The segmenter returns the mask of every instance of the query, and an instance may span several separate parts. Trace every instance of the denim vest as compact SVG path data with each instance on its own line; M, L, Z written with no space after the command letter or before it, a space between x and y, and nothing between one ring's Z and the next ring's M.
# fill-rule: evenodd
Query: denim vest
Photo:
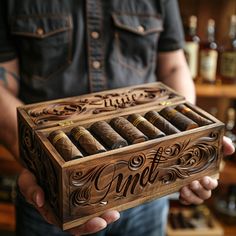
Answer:
M162 52L176 50L183 46L183 34L176 0L49 0L1 0L0 6L3 20L0 26L0 61L8 60L18 56L20 63L20 98L27 103L77 95L109 89L144 83L152 82L157 80L155 72L157 60L157 52Z

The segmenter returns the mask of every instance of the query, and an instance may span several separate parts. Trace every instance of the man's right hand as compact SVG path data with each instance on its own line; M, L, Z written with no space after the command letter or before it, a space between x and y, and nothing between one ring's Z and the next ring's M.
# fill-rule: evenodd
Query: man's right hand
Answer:
M48 223L56 225L56 221L50 208L45 200L44 193L41 187L37 183L35 176L27 169L23 169L19 177L18 182L19 187L21 192L25 198L27 202L35 206L35 207ZM105 228L109 224L119 219L120 215L118 211L112 210L113 211L108 211L103 214L99 217L94 217L93 219L89 220L84 224L72 229L68 230L69 233L79 236L79 235L95 233Z

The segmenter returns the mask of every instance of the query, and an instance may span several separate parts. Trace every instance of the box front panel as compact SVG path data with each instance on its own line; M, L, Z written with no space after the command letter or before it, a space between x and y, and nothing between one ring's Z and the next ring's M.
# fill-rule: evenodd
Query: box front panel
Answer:
M102 213L107 209L117 209L122 210L179 190L179 188L194 180L206 175L213 175L217 173L222 155L221 150L222 145L223 127L219 126L215 128L207 128L199 132L187 132L181 136L173 136L168 139L164 138L147 142L136 146L132 149L128 148L123 148L122 152L109 153L102 158L97 158L89 160L78 165L74 165L66 168L64 174L64 178L65 196L68 196L64 203L64 228L70 227L82 223L89 218Z

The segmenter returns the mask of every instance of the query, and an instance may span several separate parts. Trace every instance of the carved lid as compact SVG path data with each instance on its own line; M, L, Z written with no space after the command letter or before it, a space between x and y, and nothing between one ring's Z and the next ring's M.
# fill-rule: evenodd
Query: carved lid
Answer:
M124 115L136 112L142 112L151 110L154 107L158 109L168 105L171 105L184 100L184 98L171 89L160 82L151 83L123 88L88 94L80 96L48 101L49 102L37 103L23 106L18 108L18 110L28 121L30 126L35 129L40 129L60 125L64 126L65 125L81 121L98 120L105 116L106 118Z

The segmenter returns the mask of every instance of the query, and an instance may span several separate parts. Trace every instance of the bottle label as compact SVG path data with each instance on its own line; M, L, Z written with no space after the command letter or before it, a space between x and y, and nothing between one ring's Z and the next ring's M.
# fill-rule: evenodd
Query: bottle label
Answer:
M198 56L199 44L195 42L187 42L186 41L184 50L187 62L189 66L190 72L193 79L195 79L197 76L198 58Z
M221 61L220 72L222 76L228 77L234 79L236 78L236 52L223 52L221 57Z
M215 50L202 50L200 53L200 76L207 81L212 82L214 82L216 78L217 60L218 56L218 52Z

